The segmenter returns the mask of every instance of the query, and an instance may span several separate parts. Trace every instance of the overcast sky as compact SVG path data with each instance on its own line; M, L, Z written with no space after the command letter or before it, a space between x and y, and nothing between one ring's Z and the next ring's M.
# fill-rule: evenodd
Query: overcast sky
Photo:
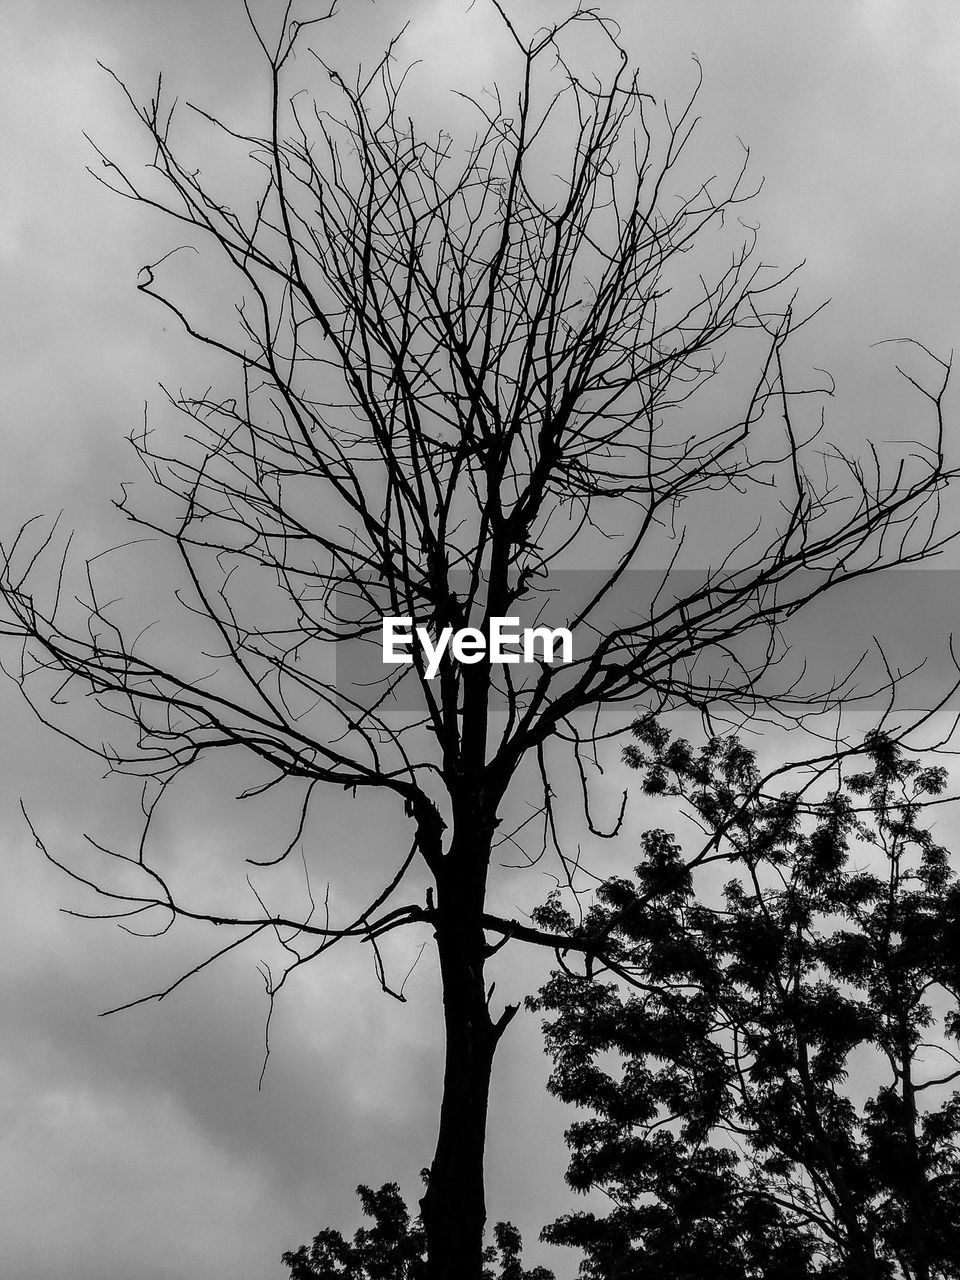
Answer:
M325 1226L355 1222L354 1185L396 1179L416 1198L418 1169L431 1158L441 1067L437 985L427 953L410 983L405 1007L377 994L365 955L332 960L301 976L277 1011L265 1087L256 1090L263 1049L264 994L252 960L225 965L158 1005L99 1020L100 1010L151 990L172 974L183 952L59 914L58 905L86 905L32 847L18 809L21 795L52 849L76 851L82 830L121 831L132 801L114 784L100 784L97 764L38 728L11 688L0 688L3 719L0 815L3 855L0 1081L0 1231L5 1273L20 1279L269 1280L282 1274L278 1256ZM889 350L869 345L906 332L943 351L960 339L960 167L960 8L952 0L606 1L653 94L680 96L693 85L695 53L705 72L698 157L705 173L729 171L744 140L765 183L755 209L767 258L784 266L804 258L803 298L833 303L800 347L801 358L829 367L839 383L835 413L849 431L897 436ZM0 423L4 432L3 535L31 513L64 511L86 547L103 546L118 529L108 501L135 467L123 441L159 384L203 386L203 362L134 287L138 267L171 245L171 232L92 182L83 130L122 155L140 155L127 107L97 61L110 65L143 97L161 68L171 91L252 124L265 101L261 66L238 0L7 0L0 21L5 73L0 81ZM492 1217L511 1217L528 1235L570 1204L562 1183L564 1111L546 1098L536 1019L527 1014L512 1027L498 1058L491 1121L488 1203ZM424 112L440 111L449 85L494 79L506 52L483 1L343 0L339 19L323 28L324 55L348 66L409 19L403 50L424 61L417 93ZM267 836L204 810L201 778L171 839L205 866L211 883L238 842ZM327 837L348 855L390 848L385 824L367 807L361 829L345 810L332 813ZM528 28L560 5L516 1L509 7ZM504 999L523 994L539 970L523 960ZM573 1267L541 1252L566 1280Z

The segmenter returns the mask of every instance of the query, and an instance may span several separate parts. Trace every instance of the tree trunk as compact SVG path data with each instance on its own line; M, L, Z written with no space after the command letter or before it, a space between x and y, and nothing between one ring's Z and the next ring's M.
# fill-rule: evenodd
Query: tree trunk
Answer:
M445 1066L437 1145L426 1192L420 1205L427 1238L427 1280L481 1280L485 1209L483 1167L488 1098L495 1047L513 1011L509 1008L496 1023L491 1019L484 980L485 940L481 921L491 830L470 831L461 841L456 832L437 883L436 936L442 982L445 1029Z

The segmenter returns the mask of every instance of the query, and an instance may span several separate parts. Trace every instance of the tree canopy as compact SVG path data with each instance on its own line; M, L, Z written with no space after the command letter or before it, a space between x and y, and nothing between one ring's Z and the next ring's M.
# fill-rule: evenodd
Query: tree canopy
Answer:
M373 1220L373 1226L357 1228L351 1243L336 1229L328 1228L321 1231L310 1244L284 1254L282 1260L289 1270L290 1280L421 1280L426 1275L427 1239L420 1217L412 1218L396 1183L386 1183L376 1191L361 1185L357 1190L365 1216ZM540 1266L525 1271L521 1262L522 1241L519 1232L510 1223L498 1222L494 1228L494 1242L483 1250L482 1280L554 1280L553 1273Z
M960 1275L960 994L960 882L947 850L931 835L927 810L945 788L946 770L914 758L881 733L866 740L867 767L845 775L820 799L770 788L751 753L734 737L717 738L698 751L645 719L635 727L639 742L627 752L649 792L681 798L701 825L708 851L727 845L736 873L720 894L698 893L677 839L664 829L647 831L634 879L603 884L581 928L617 939L616 982L563 967L533 1002L551 1016L545 1027L554 1067L550 1088L562 1099L591 1113L571 1126L568 1182L577 1189L602 1188L614 1202L609 1214L571 1213L548 1227L547 1238L585 1250L584 1276L743 1280L777 1277L945 1279ZM554 900L540 914L552 928L574 928Z

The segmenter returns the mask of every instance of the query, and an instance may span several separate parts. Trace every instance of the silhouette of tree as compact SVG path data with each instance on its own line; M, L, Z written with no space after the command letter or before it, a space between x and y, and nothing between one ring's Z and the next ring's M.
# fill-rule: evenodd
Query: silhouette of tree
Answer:
M608 932L618 943L619 984L558 971L533 1003L553 1015L545 1030L555 1069L549 1086L561 1098L594 1113L569 1128L569 1182L575 1189L603 1188L615 1204L609 1214L571 1213L547 1229L549 1239L585 1250L584 1276L614 1277L810 1277L933 1280L960 1276L960 1092L949 1088L960 1076L960 882L923 820L926 808L945 788L945 770L925 765L880 733L866 740L869 765L814 802L801 789L775 794L737 738L716 738L699 752L645 720L628 755L650 792L682 797L704 830L709 857L728 845L739 873L714 906L698 895L677 841L664 830L647 831L635 880L605 884L583 929ZM570 928L553 901L540 913L543 927Z
M494 1051L519 1005L493 1009L487 962L506 944L601 947L489 911L488 883L497 844L541 839L566 883L580 866L561 840L553 802L558 776L583 780L586 827L600 835L586 800L587 766L639 708L800 714L845 692L772 684L782 657L781 625L812 599L854 577L933 556L946 539L937 523L941 493L955 473L944 460L942 404L950 367L933 356L933 379L906 371L931 419L930 436L871 449L864 464L815 438L823 426L784 371L786 342L803 319L737 215L750 193L741 170L727 187L683 176L695 104L672 116L646 96L612 25L584 8L527 39L494 0L516 60L509 90L455 101L471 117L463 143L411 120L393 42L376 68L350 79L306 47L333 14L293 22L288 4L277 42L258 27L272 103L263 133L244 132L191 107L191 128L211 128L218 154L212 172L196 159L161 84L144 107L127 95L149 139L149 165L138 171L102 153L97 176L129 201L166 215L200 255L178 279L175 250L143 268L138 285L205 348L220 390L168 395L187 432L171 444L146 424L131 440L152 486L149 500L126 488L118 508L180 566L177 591L141 590L154 564L141 542L115 557L93 556L77 588L48 531L31 522L2 552L6 632L24 643L20 683L39 716L100 754L111 770L144 776L145 827L128 849L92 840L104 863L94 868L48 853L128 927L214 926L219 942L197 969L244 945L274 949L262 963L270 1004L292 973L347 938L369 946L383 990L404 998L390 970L388 936L409 925L435 937L447 1035L438 1140L423 1208L432 1280L479 1280L485 1217L482 1162ZM257 864L248 907L227 886L215 906L191 884L188 859L166 866L157 817L198 762L234 753L261 769L241 799L288 797L289 829ZM444 658L433 681L417 648L410 666L383 668L378 659L382 616L405 616L428 629L475 627L487 641L493 620L523 614L574 630L575 661L514 667ZM319 796L346 792L396 803L397 858L366 905L347 918L312 889L324 877ZM646 604L624 589L631 568L680 564L682 554L701 573L676 590L665 574ZM303 852L303 901L282 909L268 869ZM59 710L76 695L104 707L113 736ZM539 809L508 830L509 799L523 784ZM561 591L561 569L593 565ZM189 972L146 998L168 995Z
M290 1280L419 1280L426 1275L427 1239L420 1218L412 1219L395 1183L387 1183L376 1192L363 1185L357 1189L366 1216L375 1220L372 1228L358 1228L351 1245L337 1230L325 1229L314 1238L312 1244L284 1254L282 1260L290 1271ZM522 1242L520 1234L512 1224L499 1222L494 1227L494 1243L484 1250L482 1280L554 1280L553 1273L540 1266L525 1271L521 1264Z

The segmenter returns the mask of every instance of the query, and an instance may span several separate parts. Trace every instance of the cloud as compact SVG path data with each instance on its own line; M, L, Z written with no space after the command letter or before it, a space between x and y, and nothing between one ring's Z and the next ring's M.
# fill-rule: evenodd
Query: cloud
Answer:
M279 1272L267 1242L282 1223L284 1209L261 1169L212 1144L174 1097L78 1087L37 1089L4 1063L6 1096L12 1089L20 1103L14 1123L6 1124L0 1154L0 1177L4 1184L5 1264L13 1275L26 1278L60 1272L78 1280L136 1275L144 1280L168 1280L187 1275L233 1276L237 1257L266 1277Z
M36 726L8 688L3 694L3 930L0 1170L8 1270L22 1280L67 1273L74 1280L193 1280L197 1275L264 1280L280 1272L276 1257L326 1224L356 1220L354 1184L402 1177L412 1198L433 1140L441 1074L437 984L429 951L411 980L407 1007L377 993L366 952L342 953L300 975L276 1010L271 1067L258 1094L265 1006L253 957L222 966L163 1002L102 1021L96 1014L109 1005L154 989L200 949L192 935L152 944L57 914L58 903L79 901L27 840L15 800L22 791L51 846L80 853L79 830L122 831L136 798L100 781L100 769ZM236 3L51 0L5 13L6 68L0 91L5 198L0 213L2 410L4 431L3 537L18 517L65 506L88 546L106 543L119 531L106 503L135 466L122 441L159 383L206 386L210 367L133 287L140 264L171 246L171 230L100 189L84 172L83 127L119 154L144 160L129 114L95 59L110 63L146 96L163 66L170 90L243 122L256 120L264 99L256 48ZM847 433L901 434L866 343L905 330L949 349L959 329L955 231L960 88L954 76L960 9L896 4L774 6L750 0L719 6L610 2L657 100L680 98L694 81L693 50L704 62L703 123L691 153L690 175L731 171L742 135L767 183L749 217L762 221L764 255L785 265L807 257L803 299L835 295L831 310L798 344L799 360L833 365L841 381L836 420ZM528 1233L562 1207L564 1110L544 1096L536 1023L529 1016L512 1027L497 1064L490 1144L490 1210L519 1221ZM426 59L411 81L412 100L441 120L449 86L479 85L502 73L509 51L483 4L357 0L321 38L323 51L370 59L383 35L414 19L398 55ZM212 893L280 816L238 819L211 802L206 777L169 825L168 856L184 869L197 865L196 891ZM340 889L341 909L361 900L392 841L387 811L341 809L325 814L323 866ZM526 958L498 977L498 993L511 1000L538 981L542 961ZM513 6L527 29L557 12L553 0ZM501 892L505 911L517 893L511 880Z

